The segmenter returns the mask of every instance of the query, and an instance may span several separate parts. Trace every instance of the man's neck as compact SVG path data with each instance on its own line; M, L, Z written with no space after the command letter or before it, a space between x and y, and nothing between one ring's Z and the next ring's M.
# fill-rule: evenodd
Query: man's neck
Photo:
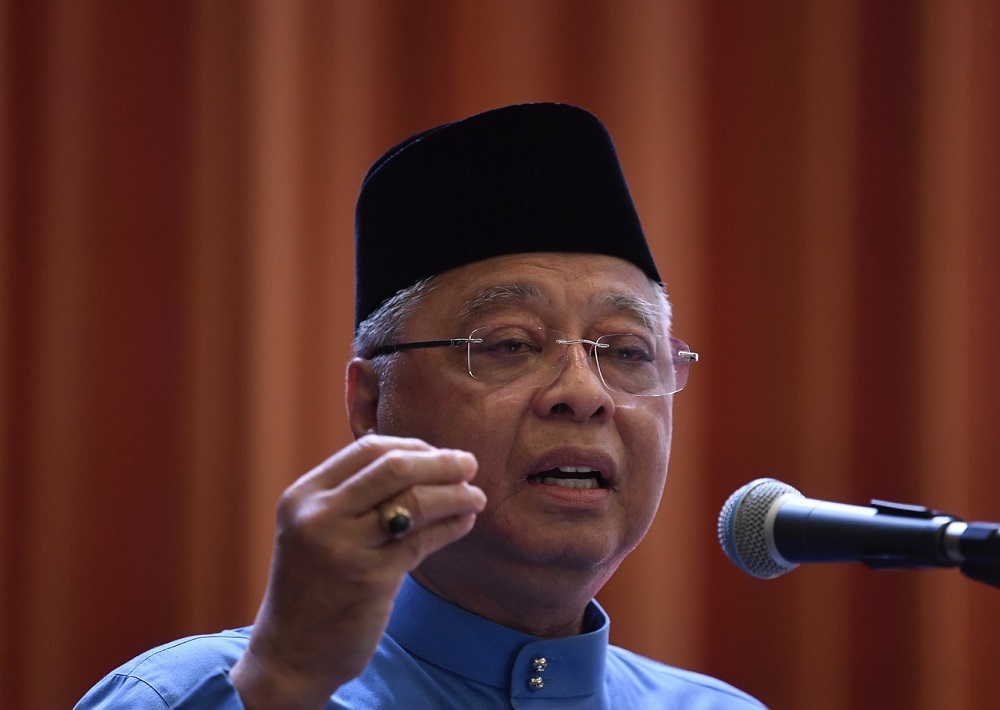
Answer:
M542 638L557 638L581 634L586 606L600 587L589 576L584 584L575 583L564 573L555 574L535 573L528 575L505 575L498 579L493 576L473 573L454 573L454 566L446 570L434 564L432 557L412 573L414 578L428 590L457 606L502 625Z

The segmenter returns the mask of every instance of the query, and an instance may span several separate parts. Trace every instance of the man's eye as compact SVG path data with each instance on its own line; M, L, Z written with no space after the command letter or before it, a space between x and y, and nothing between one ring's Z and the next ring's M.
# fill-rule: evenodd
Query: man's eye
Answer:
M617 336L608 340L609 349L598 353L598 357L619 362L650 362L655 360L655 351L643 338L636 336Z
M649 360L649 354L637 348L621 348L616 351L615 356L617 359L624 360Z
M523 340L505 339L483 344L488 351L496 354L507 355L514 355L528 352L533 349L533 344Z
M649 352L638 348L620 348L609 353L613 358L619 361L646 362L653 360Z

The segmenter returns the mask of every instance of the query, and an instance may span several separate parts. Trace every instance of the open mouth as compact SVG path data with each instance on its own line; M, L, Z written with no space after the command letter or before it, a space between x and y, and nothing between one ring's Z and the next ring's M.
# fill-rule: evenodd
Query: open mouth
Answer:
M599 470L585 466L563 466L528 476L528 481L547 485L551 485L580 490L603 488L607 486L606 481Z

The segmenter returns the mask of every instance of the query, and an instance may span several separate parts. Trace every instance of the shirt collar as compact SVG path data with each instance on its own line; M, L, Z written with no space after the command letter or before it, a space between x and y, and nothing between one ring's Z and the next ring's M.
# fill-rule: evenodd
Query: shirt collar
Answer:
M609 621L607 613L593 600L585 610L584 633L566 638L545 639L517 631L466 611L433 594L407 575L397 597L387 630L390 637L412 654L430 663L473 680L506 690L512 698L559 698L591 695L603 689L606 652L608 645Z

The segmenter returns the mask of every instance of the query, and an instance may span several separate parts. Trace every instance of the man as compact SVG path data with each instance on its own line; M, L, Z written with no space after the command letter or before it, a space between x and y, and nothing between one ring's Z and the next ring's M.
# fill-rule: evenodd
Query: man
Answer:
M573 106L534 104L502 108L419 134L386 153L368 172L359 197L356 227L357 284L355 358L348 365L346 395L350 426L357 440L291 486L281 498L270 581L254 627L178 641L147 653L107 676L78 707L360 708L761 707L754 700L719 681L671 668L608 645L608 617L591 599L645 534L657 509L665 481L672 429L672 395L684 386L694 353L669 335L670 309L609 137L595 117Z

